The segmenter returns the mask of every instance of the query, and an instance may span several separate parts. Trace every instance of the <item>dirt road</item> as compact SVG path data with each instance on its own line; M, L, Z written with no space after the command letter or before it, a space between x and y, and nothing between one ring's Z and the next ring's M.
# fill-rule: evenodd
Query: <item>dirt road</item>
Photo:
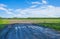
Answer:
M33 20L9 20L9 23L39 23L39 21Z

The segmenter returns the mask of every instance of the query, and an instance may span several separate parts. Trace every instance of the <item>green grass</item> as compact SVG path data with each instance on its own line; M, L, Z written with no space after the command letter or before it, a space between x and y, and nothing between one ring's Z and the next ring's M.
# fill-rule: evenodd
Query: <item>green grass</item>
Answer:
M0 19L0 24L8 24L10 22L6 19Z
M42 25L42 26L54 29L58 31L60 31L60 23L38 23L38 25Z
M5 24L0 24L0 29L3 29L5 26Z
M9 21L5 19L0 19L0 29L4 28L7 23L8 25Z

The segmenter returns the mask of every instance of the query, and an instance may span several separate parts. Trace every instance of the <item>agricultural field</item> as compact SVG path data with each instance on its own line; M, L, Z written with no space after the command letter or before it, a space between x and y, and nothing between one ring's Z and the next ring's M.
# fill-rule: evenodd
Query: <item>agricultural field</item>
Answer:
M12 19L8 18L10 19L0 19L0 29L4 28L6 24L19 23L31 23L44 26L45 27L53 28L54 29L60 31L60 18L13 18L15 19L11 18Z

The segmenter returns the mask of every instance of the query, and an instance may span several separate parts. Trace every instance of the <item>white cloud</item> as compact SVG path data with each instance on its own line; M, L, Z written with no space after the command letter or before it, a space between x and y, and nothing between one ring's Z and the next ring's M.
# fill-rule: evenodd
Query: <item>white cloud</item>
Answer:
M4 4L0 4L0 7L6 7L8 6Z
M8 14L12 14L11 9L7 9L6 7L8 6L4 4L0 4L0 10L2 10L6 12Z
M44 6L44 8L47 3L47 1L46 0L42 0L42 2L37 2L39 1L33 2L32 3L31 9L32 8L34 8L38 6L39 5ZM41 8L42 8L42 7L41 6Z
M5 10L5 8L1 7L0 6L0 10Z
M41 7L38 7L38 8L27 8L28 9L20 10L20 11L18 10L20 14L17 15L17 16L21 16L21 15L25 17L59 17L57 15L59 15L60 14L60 11L59 11L60 10L60 7L55 7L56 6L48 5L44 7L44 6L42 6L43 8L41 9ZM43 9L44 8L44 9Z
M41 3L37 1L38 2L32 2L32 4L31 8L33 8L38 7L36 6L43 4Z
M34 8L38 6L39 5L33 5L29 8Z
M43 5L44 4L47 4L47 1L46 0L42 0Z
M32 4L42 4L39 2L32 2Z
M4 10L6 13L7 14L11 15L11 17L60 17L60 7L56 7L52 5L43 5L36 8L34 8L40 4L39 2L34 2L31 4L34 4L30 7L25 9L15 9L17 10L10 9L6 8L8 7L0 6L0 10ZM46 4L48 3L44 0L43 1L42 5L43 3Z

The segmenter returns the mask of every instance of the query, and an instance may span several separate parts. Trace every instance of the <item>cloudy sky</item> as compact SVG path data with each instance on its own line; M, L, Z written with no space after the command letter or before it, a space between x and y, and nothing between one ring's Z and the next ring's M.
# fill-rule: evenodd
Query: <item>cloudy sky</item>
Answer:
M60 0L0 0L0 17L10 18L9 17L11 18L12 17L25 17L23 18L28 17L60 17Z

